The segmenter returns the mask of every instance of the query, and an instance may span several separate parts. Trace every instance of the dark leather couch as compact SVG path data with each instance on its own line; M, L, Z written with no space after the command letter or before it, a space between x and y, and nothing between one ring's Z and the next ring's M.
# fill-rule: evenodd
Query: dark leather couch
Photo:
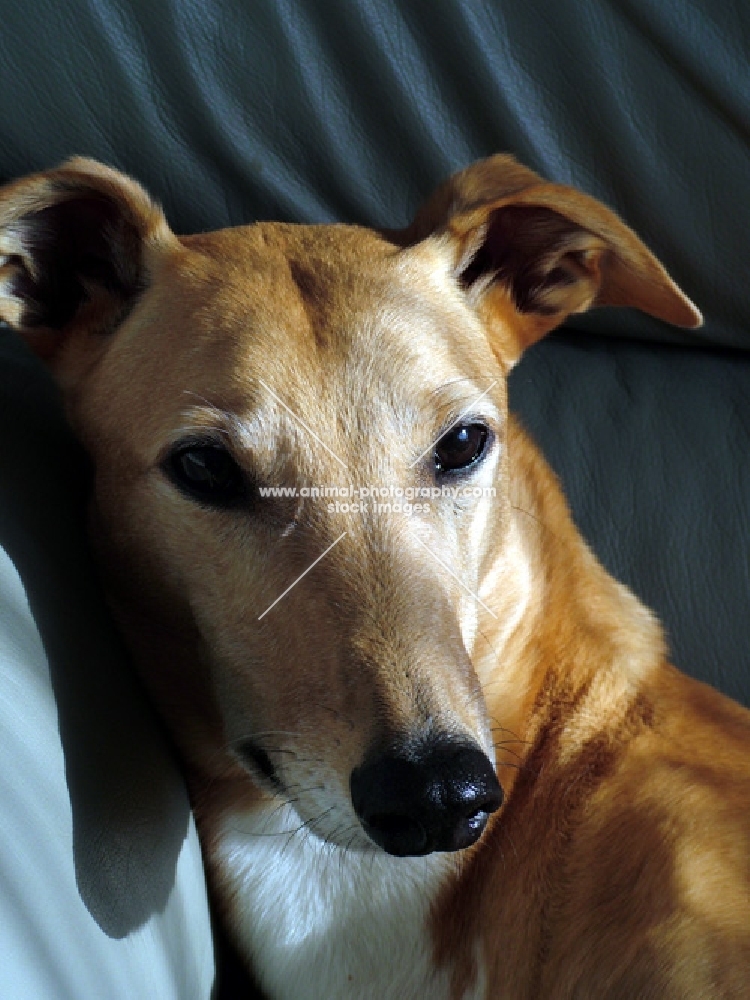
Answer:
M505 149L550 178L579 186L609 203L643 236L707 317L704 329L686 335L630 312L598 311L531 350L512 377L512 401L563 480L579 526L605 564L661 614L676 664L750 706L750 349L750 76L750 6L696 0L380 0L0 0L0 182L82 152L131 172L162 200L175 230L186 232L269 218L401 226L440 179L473 159ZM44 372L7 330L0 330L0 961L0 995L20 1000L202 998L212 993L214 959L199 856L185 793L165 739L147 706L111 629L86 552L82 528L87 466L61 420L56 394Z

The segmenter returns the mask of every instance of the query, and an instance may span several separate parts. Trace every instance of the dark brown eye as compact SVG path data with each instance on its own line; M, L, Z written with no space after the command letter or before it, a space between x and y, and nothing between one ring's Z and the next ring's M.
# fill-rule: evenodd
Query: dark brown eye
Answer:
M235 505L246 497L247 488L244 474L230 454L220 445L196 445L176 449L167 459L164 465L164 470L172 482L183 492L193 499L217 507L227 507Z
M483 424L457 424L437 442L434 455L435 467L437 472L452 471L464 469L478 461L485 452L488 438L488 430Z

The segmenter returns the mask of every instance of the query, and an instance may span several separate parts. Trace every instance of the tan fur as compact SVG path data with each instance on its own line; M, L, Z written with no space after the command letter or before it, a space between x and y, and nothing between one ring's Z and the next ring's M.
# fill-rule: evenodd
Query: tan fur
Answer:
M632 594L606 574L574 529L558 484L532 443L507 414L505 377L522 351L571 313L598 304L631 304L670 322L696 326L701 316L634 234L603 206L574 190L545 182L506 156L472 166L443 185L406 232L267 224L178 239L134 181L85 160L15 183L0 194L0 312L46 356L65 390L67 412L96 465L92 528L115 610L139 667L183 754L214 889L230 928L243 908L241 893L219 851L223 826L274 804L234 751L244 736L258 736L293 790L299 819L318 838L367 852L365 835L347 824L349 776L373 740L388 734L445 730L494 748L506 799L476 846L451 857L425 929L435 970L446 970L456 999L483 983L487 998L694 998L747 996L750 952L750 713L669 667L659 626ZM200 507L175 490L163 473L164 458L185 435L216 433L256 484L431 484L430 442L481 395L481 414L496 438L490 455L470 476L498 490L493 500L435 502L428 515L336 518L325 507L280 496L239 514ZM62 205L78 198L88 214L83 236ZM270 604L335 541L333 549L268 613ZM61 267L63 290L46 275Z

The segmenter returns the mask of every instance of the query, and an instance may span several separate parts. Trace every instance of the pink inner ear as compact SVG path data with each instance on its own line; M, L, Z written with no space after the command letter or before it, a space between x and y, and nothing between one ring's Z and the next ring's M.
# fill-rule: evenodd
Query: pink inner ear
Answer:
M546 315L555 312L543 300L544 294L552 288L574 284L577 279L575 263L576 253L580 253L573 238L582 231L567 219L546 207L509 205L491 211L483 240L477 251L458 277L462 285L468 289L479 281L497 281L508 284L518 312L538 312ZM570 268L560 266L568 245L570 249Z
M133 293L137 285L137 268L131 255L133 246L116 204L101 196L88 194L64 200L23 217L16 226L20 252L17 259L24 264L12 281L10 294L24 303L24 324L61 328L71 319L87 296L85 282L94 282L124 298Z

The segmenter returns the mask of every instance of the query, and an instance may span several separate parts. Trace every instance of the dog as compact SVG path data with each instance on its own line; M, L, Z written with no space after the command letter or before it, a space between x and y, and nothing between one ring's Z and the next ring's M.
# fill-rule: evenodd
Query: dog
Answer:
M594 198L542 178L501 154L468 167L441 186L404 231L265 223L181 238L172 233L161 210L133 179L84 158L15 182L0 191L0 313L53 368L70 420L94 463L91 531L112 607L140 671L182 754L216 908L268 998L347 998L679 1000L750 997L750 712L669 666L659 624L633 595L604 571L575 529L554 474L507 409L506 378L523 351L571 315L599 305L633 306L668 323L694 328L701 315L631 230Z

